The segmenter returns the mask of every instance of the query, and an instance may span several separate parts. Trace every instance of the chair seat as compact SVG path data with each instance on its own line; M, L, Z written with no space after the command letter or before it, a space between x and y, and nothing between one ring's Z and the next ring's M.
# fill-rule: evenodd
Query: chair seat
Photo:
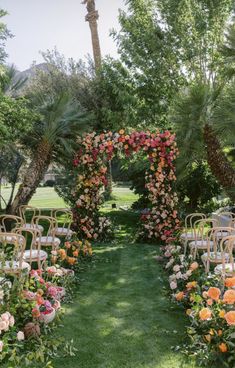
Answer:
M40 231L41 232L43 232L44 229L43 226L29 223L25 223L22 227L29 230L33 230L36 229Z
M67 228L61 227L57 227L55 230L55 235L62 236L71 236L73 235L73 231Z
M218 253L212 252L210 252L209 256L208 258L208 253L207 252L205 253L201 256L202 261L207 261L207 260L209 257L210 262L219 263L221 263L223 261L222 254L221 252L216 252ZM230 256L228 253L224 253L224 258L227 262L229 260Z
M54 237L50 236L43 236L41 237L37 237L36 239L36 243L39 243L39 241L42 246L56 246L56 247L60 245L61 242L59 238Z
M4 270L2 271L9 271L13 269L15 271L19 269L19 262L17 261L12 261L14 262L9 261L5 261L7 262L4 262L3 268L2 267L2 262L0 262L0 269L2 269ZM26 262L22 262L22 270L23 270L27 269L28 273L31 269L31 266Z
M35 250L37 249L30 251L31 250L26 250L23 255L23 259L27 261L28 259L29 261L31 257L31 260L46 260L48 256L47 252L46 252L42 250Z
M0 237L0 242L3 241L4 241L10 244L13 243L15 243L19 238L19 242L21 243L24 243L24 239L20 237L20 238L14 236L6 235L8 236L2 235Z
M216 266L214 270L215 274L219 275L223 273L223 269L226 269L225 270L226 275L231 275L235 274L235 265L231 263L225 263L224 268L223 268L223 264L220 264Z
M184 232L186 233L182 233L180 236L180 239L183 240L191 240L192 238L192 241L195 237L196 236L192 233L194 232Z
M211 249L212 247L213 249L213 243L214 245L213 241L209 241L209 242L205 240L198 240L196 241L197 240L190 242L189 245L191 248L203 249L207 249L208 245L208 242Z

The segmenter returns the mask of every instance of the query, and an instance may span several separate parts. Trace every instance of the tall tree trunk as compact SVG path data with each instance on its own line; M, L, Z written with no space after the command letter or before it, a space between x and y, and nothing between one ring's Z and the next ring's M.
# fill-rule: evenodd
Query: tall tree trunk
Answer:
M232 166L223 152L222 148L218 139L211 126L207 124L204 127L204 138L206 145L208 163L214 176L216 177L218 181L235 204L235 171Z
M99 39L98 30L98 26L97 21L99 17L98 11L96 10L95 5L95 0L84 0L83 3L87 5L87 9L88 13L85 18L85 20L90 23L89 24L91 32L92 42L93 53L96 71L100 68L101 64L101 52Z
M7 213L13 214L17 214L20 206L23 205L28 204L44 176L49 166L51 159L50 145L45 141L41 141L38 146L34 156L32 160L27 169L22 182L14 199L12 203L8 208Z

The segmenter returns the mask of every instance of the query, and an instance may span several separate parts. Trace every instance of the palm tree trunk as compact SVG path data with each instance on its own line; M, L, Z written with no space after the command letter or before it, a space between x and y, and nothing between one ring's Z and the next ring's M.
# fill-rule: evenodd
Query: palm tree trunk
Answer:
M235 204L235 171L230 163L227 158L222 149L219 141L216 135L210 125L206 124L204 127L204 138L206 145L207 155L207 159L210 167L213 174L229 196Z
M12 203L7 210L7 213L13 214L17 214L20 206L28 203L32 197L45 174L49 166L51 159L50 146L46 141L42 141L38 146L34 156L26 171L25 175L16 195Z
M89 22L89 24L91 32L92 41L93 53L95 65L95 69L97 70L100 68L101 64L101 52L99 39L98 30L98 26L97 21L99 17L98 11L96 10L95 5L95 0L86 0L82 2L87 5L87 9L88 13L85 18L85 20Z

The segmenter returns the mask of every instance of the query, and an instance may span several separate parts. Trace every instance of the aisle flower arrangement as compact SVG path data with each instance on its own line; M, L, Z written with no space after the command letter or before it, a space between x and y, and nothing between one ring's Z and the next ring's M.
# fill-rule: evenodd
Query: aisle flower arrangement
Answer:
M40 366L53 367L51 360L54 356L64 355L73 353L73 347L72 343L66 343L61 337L57 335L57 326L61 325L62 319L64 313L62 307L63 303L71 300L76 285L79 268L79 264L90 261L92 257L92 249L90 243L76 240L70 242L70 247L68 247L69 242L65 242L64 248L72 252L78 252L72 256L76 259L76 263L70 262L68 254L65 262L56 262L48 264L43 270L36 270L32 269L28 275L24 274L15 277L2 274L0 280L0 361L2 365L9 363L7 366L23 368Z
M207 367L219 362L221 367L234 367L235 363L234 346L235 348L235 277L229 277L224 280L219 276L214 274L205 274L205 268L199 259L193 262L191 255L187 255L183 254L183 248L176 244L163 246L161 249L161 256L156 258L163 263L163 266L168 275L168 289L173 302L183 306L189 319L190 325L187 330L188 342L181 348L188 356L195 357L200 364Z
M149 198L152 205L148 212L141 216L140 237L149 241L153 241L157 239L165 240L172 235L179 225L179 220L176 208L177 197L173 189L173 184L176 179L174 163L178 153L175 140L175 135L167 131L163 133L158 132L134 132L128 133L122 129L117 133L109 132L99 134L91 133L79 138L78 141L79 149L74 160L74 170L77 176L77 185L73 192L74 200L74 227L80 234L82 238L98 240L103 240L112 235L111 224L109 220L99 215L99 209L102 203L101 191L107 184L107 163L115 155L121 152L128 156L142 150L146 153L149 163L149 168L146 173L146 187L149 193Z

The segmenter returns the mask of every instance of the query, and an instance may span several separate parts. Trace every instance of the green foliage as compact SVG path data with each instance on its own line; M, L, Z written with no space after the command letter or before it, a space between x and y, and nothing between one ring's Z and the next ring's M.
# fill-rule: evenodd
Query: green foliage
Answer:
M0 22L0 72L1 70L2 72L1 67L2 69L1 64L4 62L7 55L5 51L5 42L7 39L8 38L12 36L10 32L7 28L5 24L1 21ZM7 15L7 12L2 9L0 9L0 19Z
M192 164L185 168L184 177L178 180L177 185L177 189L179 197L179 201L180 205L182 211L188 213L196 212L198 209L202 210L212 198L218 196L221 192L221 188L214 177L209 170L208 165L205 161L200 161Z

